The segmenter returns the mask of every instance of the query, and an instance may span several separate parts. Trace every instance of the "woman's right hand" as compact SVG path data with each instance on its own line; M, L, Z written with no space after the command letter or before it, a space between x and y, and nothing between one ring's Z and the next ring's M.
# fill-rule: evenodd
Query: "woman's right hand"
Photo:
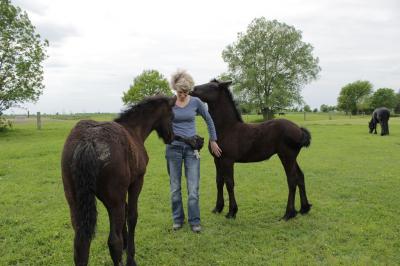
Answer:
M216 141L210 141L210 146L213 153L216 157L220 157L222 153L222 151L218 145Z

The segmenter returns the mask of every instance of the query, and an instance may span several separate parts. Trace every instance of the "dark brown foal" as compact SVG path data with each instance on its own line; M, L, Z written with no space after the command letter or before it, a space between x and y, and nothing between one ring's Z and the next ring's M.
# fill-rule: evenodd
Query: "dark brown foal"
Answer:
M301 203L301 208L300 213L305 214L310 210L311 206L308 201L306 194L304 179L304 175L299 166L296 159L302 147L309 147L311 140L311 136L308 130L300 127L290 121L283 119L272 120L256 124L252 124L244 123L241 116L236 107L231 93L228 88L231 82L220 82L216 80L212 80L211 82L201 85L195 87L192 95L198 97L208 104L210 114L215 124L218 138L218 144L222 150L222 157L214 157L216 169L217 197L216 205L213 211L219 213L224 209L223 187L225 183L229 196L229 211L226 218L235 218L238 209L234 193L234 163L237 162L245 163L263 161L269 159L272 155L277 154L281 161L286 173L289 192L286 210L283 219L287 220L296 216L297 212L294 207L296 187L299 187Z
M73 128L65 143L62 158L62 176L66 198L69 204L72 224L75 232L74 243L74 257L75 265L88 265L90 244L94 236L97 216L95 196L103 203L108 212L110 224L110 231L108 241L109 249L114 265L122 265L122 255L123 249L127 248L127 265L136 265L134 258L135 252L134 236L138 215L137 207L139 195L143 185L143 179L148 161L148 156L144 146L144 141L154 129L166 144L173 140L172 122L173 116L172 107L174 102L171 98L156 96L147 99L133 106L123 113L113 122L97 122L89 120L81 121ZM128 203L125 202L128 195Z

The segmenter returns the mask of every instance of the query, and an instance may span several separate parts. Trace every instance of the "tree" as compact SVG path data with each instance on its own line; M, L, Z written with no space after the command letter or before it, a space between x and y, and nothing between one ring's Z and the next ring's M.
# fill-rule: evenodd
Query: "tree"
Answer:
M394 109L395 109L395 113L400 113L400 88L396 94L396 105Z
M253 19L248 27L246 33L239 33L236 42L227 46L222 53L223 60L228 64L228 76L232 77L234 84L234 91L239 91L247 95L252 102L256 103L259 110L263 112L265 119L271 118L274 111L287 108L297 104L302 104L302 99L300 92L302 86L317 78L320 68L318 65L319 59L312 56L313 47L309 44L302 41L302 34L292 26L281 23L275 20L271 21L267 21L264 17Z
M359 109L358 104L362 103L364 99L370 95L372 91L372 84L368 81L362 81L361 80L348 84L342 88L340 94L338 98L338 106L337 104L338 109L346 112L346 114L350 112L355 115Z
M320 111L323 112L328 112L333 111L337 108L335 106L331 106L324 104L323 103L320 107Z
M122 99L125 104L133 104L138 102L142 100L146 97L155 95L161 93L167 95L172 95L167 79L161 74L156 70L144 70L140 75L135 78L132 84L127 92L123 92L123 96Z
M374 108L372 108L371 103L372 98L372 94L369 94L361 99L357 104L357 111L360 112L368 113L372 113Z
M309 105L305 105L303 109L305 113L306 112L311 112L311 107Z
M393 89L387 88L381 88L374 92L371 98L371 107L374 109L380 107L386 107L390 109L391 109L395 108L396 104L396 95Z
M39 34L35 33L35 28L30 21L26 12L24 12L18 7L13 6L9 0L0 0L0 115L5 110L20 103L31 101L36 102L42 93L44 88L43 81L43 72L42 63L46 57L46 47L48 47L48 41L41 39Z

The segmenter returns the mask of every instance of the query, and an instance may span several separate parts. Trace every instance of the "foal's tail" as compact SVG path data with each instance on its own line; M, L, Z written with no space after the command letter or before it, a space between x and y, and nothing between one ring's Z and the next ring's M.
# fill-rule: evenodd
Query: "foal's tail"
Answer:
M301 127L300 129L301 129L303 134L302 135L301 141L300 143L300 147L309 147L311 143L311 135L309 131L305 128Z
M80 142L75 149L73 156L72 171L75 180L77 206L76 211L76 234L79 239L90 239L94 238L97 216L96 201L95 197L96 181L99 171L99 161L98 161L95 148L92 142Z

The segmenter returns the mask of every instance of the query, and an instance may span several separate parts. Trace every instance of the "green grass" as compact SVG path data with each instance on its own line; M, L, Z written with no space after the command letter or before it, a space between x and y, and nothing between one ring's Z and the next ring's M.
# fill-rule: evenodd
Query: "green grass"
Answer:
M204 231L200 234L192 233L187 224L179 232L172 232L169 193L169 181L166 172L164 153L165 147L154 133L145 143L150 157L143 190L139 202L139 219L136 231L137 261L139 265L337 265L384 265L397 264L400 260L400 214L398 210L398 195L400 187L400 118L390 119L391 136L383 137L368 134L367 123L369 117L335 117L331 120L322 115L310 115L305 122L302 114L289 114L284 116L311 130L312 136L311 148L302 150L298 160L304 172L309 200L314 205L310 213L287 222L278 220L284 213L287 197L286 176L276 155L268 161L249 164L235 164L236 197L239 209L236 220L228 220L224 217L228 203L225 192L225 208L222 215L211 214L216 199L215 172L211 157L206 150L202 151L200 198L202 224ZM60 174L60 156L64 140L77 120L67 120L62 121L44 120L42 130L38 131L33 121L26 123L15 123L12 130L0 133L0 265L73 265L72 243L73 231L70 224L69 211L64 195ZM108 218L104 207L99 202L98 207L99 212L97 234L91 246L90 265L113 265L107 248L108 228ZM204 124L201 120L197 126L200 134L206 136ZM244 121L256 121L258 116L246 116ZM97 119L108 120L113 117L103 115ZM298 194L295 205L299 208Z

